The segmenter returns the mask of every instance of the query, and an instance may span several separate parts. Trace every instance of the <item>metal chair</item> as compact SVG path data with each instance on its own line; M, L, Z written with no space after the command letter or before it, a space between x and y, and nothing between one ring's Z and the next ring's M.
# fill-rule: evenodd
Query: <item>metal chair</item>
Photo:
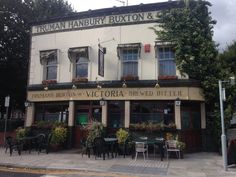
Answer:
M135 158L135 162L137 159L138 153L142 153L145 161L145 153L147 153L147 146L145 142L135 142L135 151L136 153Z
M10 136L6 137L6 147L5 154L7 151L9 147L10 153L10 155L11 157L14 150L18 152L19 155L21 155L22 147L23 147L21 142L19 140L19 142L13 139L13 137Z
M107 152L109 158L109 154L108 149L106 145L106 143L104 139L105 138L100 137L96 137L94 140L93 146L94 150L95 160L97 156L98 157L101 157L101 155L103 156L103 160L105 160L105 155Z
M171 152L175 152L178 159L180 159L180 149L178 149L177 144L177 140L167 140L166 143L166 147L167 157L167 161L169 157L169 153Z
M81 142L81 146L82 148L81 152L82 158L84 154L87 154L90 159L91 150L94 148L92 147L94 146L90 145L89 144L86 139L87 138L82 138L80 142Z
M45 149L47 155L49 153L49 149L52 136L51 132L50 134L46 136L43 134L38 135L37 140L37 144L38 154L41 153L42 150Z
M147 159L148 157L148 145L147 140L148 142L148 137L144 136L140 137L139 138L139 139L145 141L145 143L147 150Z

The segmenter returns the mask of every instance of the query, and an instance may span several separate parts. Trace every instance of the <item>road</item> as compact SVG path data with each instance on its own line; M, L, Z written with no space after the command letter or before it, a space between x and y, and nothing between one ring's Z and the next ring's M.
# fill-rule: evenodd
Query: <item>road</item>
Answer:
M14 168L0 167L0 177L133 177L135 176L126 175L111 173L92 172L84 171L80 171L62 170L36 170L20 168Z

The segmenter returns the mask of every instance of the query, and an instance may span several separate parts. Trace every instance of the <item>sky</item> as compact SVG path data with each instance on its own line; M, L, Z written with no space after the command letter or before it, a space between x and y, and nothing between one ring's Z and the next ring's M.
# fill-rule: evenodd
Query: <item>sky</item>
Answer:
M234 41L236 41L236 19L235 15L236 7L236 0L207 0L213 5L209 8L212 14L212 18L217 21L217 23L214 27L214 34L213 38L216 43L219 44L219 48L221 51L223 50ZM128 1L128 5L135 5L143 3L143 4L159 2L168 1L166 0L67 0L77 12L97 9L104 8L106 8L116 6L123 6L124 3L126 6Z

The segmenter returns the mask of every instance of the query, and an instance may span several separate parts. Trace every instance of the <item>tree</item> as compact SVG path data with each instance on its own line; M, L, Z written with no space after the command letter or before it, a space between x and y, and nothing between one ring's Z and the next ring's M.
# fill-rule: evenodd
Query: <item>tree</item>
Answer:
M160 22L157 28L153 28L157 36L158 40L171 42L175 51L175 60L178 68L182 74L187 74L189 78L199 80L205 96L207 113L207 126L213 131L220 125L219 112L219 104L218 81L222 76L222 70L220 61L218 57L217 47L212 38L213 34L213 27L216 22L211 17L207 7L211 5L209 2L200 0L186 0L184 1L180 1L179 7L166 10L159 14ZM219 138L217 133L215 133L215 141Z
M11 98L11 109L24 109L24 102L26 98L26 93L28 70L29 53L30 39L30 27L29 23L33 21L44 20L47 18L63 16L73 12L73 10L70 5L62 0L24 0L26 1L18 0L0 0L0 86L0 105L4 105L4 97L10 94Z

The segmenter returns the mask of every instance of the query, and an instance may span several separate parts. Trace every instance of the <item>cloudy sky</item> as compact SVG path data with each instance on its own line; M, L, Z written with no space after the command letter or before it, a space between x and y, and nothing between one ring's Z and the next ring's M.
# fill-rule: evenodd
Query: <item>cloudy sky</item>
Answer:
M210 11L212 12L212 16L217 22L214 29L214 40L218 43L220 44L220 50L224 49L227 45L231 44L234 39L236 42L236 19L235 15L236 7L236 0L207 0L212 3L212 7L210 7ZM75 10L79 12L82 11L86 11L90 9L94 10L95 9L111 7L116 6L121 6L124 4L121 2L127 3L127 0L67 0L72 6ZM128 4L130 5L134 5L142 3L144 4L149 3L160 2L167 1L165 0L128 0Z

